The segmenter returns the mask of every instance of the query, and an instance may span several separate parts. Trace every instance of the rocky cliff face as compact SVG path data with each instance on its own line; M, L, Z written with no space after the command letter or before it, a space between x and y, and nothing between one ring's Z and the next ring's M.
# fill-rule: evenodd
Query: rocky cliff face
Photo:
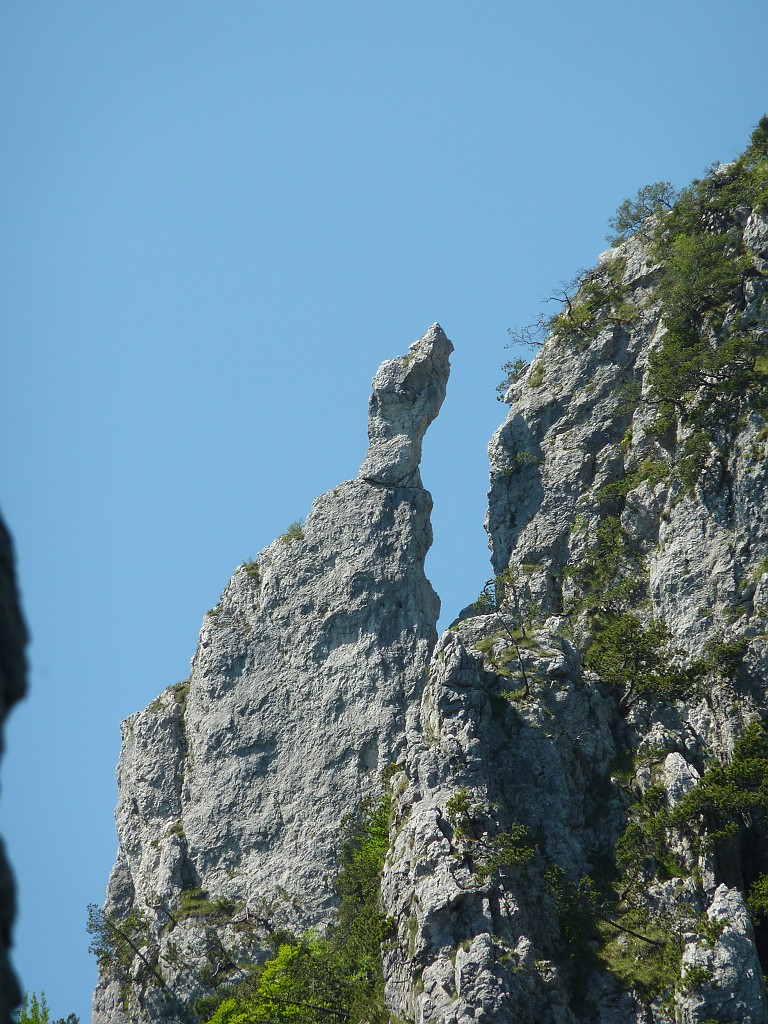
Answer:
M370 448L359 477L316 499L304 525L295 524L252 563L240 566L203 624L189 680L164 692L149 708L124 722L117 816L120 849L108 890L104 919L129 934L137 950L124 972L114 962L103 976L94 999L94 1022L185 1020L184 1008L226 971L224 950L256 958L264 936L245 926L266 919L298 929L325 924L333 902L332 879L338 854L339 822L378 786L382 769L404 757L406 715L418 705L428 658L435 641L439 602L423 572L424 559L431 542L431 499L418 478L422 438L444 399L452 346L437 324L402 357L382 364L374 380L369 413Z
M495 578L435 644L436 599L423 574L430 502L418 477L421 438L443 399L450 345L438 327L377 373L371 402L370 449L359 478L318 499L307 519L237 572L204 623L191 677L125 723L118 814L120 850L102 919L132 937L120 965L105 969L95 1001L94 1021L189 1020L193 996L234 980L234 963L263 961L264 924L323 928L332 918L339 820L375 789L383 767L391 800L389 838L379 896L386 1009L343 1004L291 971L286 954L275 974L302 1020L407 1021L417 1024L767 1024L763 973L768 963L768 467L768 123L743 157L688 189L669 210L661 203L569 291L533 364L509 380L509 415L492 440L488 525ZM282 1019L289 1010L250 995L216 1021Z
M766 834L768 751L763 723L768 711L768 553L766 383L768 223L746 203L723 209L722 192L738 180L738 166L715 175L682 233L674 215L643 231L604 255L550 325L551 334L526 373L508 389L509 415L490 443L491 481L487 522L496 580L439 642L431 660L419 718L410 731L382 891L386 909L397 923L397 943L385 953L390 1008L396 1017L421 1023L462 1024L478 1020L520 1024L764 1022ZM717 268L729 273L717 295L704 299L685 276L717 271L684 261L685 246L718 251ZM687 322L680 328L675 290L685 289Z
M3 748L2 725L11 707L24 695L26 687L26 669L25 650L27 639L16 586L11 540L4 525L0 519L0 754ZM0 843L0 1023L11 1022L11 1012L20 1002L21 994L8 958L12 926L15 915L15 890L11 872Z

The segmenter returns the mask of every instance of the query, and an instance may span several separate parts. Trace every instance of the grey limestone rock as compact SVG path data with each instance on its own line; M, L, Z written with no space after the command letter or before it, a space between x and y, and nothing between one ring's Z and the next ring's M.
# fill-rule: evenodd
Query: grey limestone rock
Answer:
M638 234L604 255L584 280L599 293L619 286L625 304L620 320L599 309L588 333L555 331L505 398L511 410L489 445L491 480L487 521L496 585L483 602L466 610L435 647L418 718L409 730L405 774L394 782L397 799L393 838L382 884L383 905L397 924L397 943L385 956L389 1003L395 1017L424 1024L486 1020L519 1024L701 1024L705 1021L767 1022L757 945L743 899L756 873L768 869L761 811L739 844L720 844L717 856L697 832L706 825L697 817L687 829L673 818L663 834L675 877L645 875L641 892L626 880L645 869L630 851L626 879L610 898L604 888L627 825L676 810L716 763L727 763L749 720L768 717L768 520L765 415L748 409L734 429L715 424L695 484L683 487L677 468L694 429L684 418L675 437L659 435L649 361L664 343L666 328L658 271L647 244ZM689 687L671 699L654 691L652 657L618 684L591 651L594 623L629 613L639 632L663 628L653 642L663 664L691 670ZM765 339L768 309L762 260L765 250L765 220L742 209L729 229L734 243L749 249L760 274L750 274L729 315ZM663 997L628 964L642 962L660 939L641 936L643 927L674 936L682 960ZM593 594L585 605L585 573L598 574L605 565L628 584L624 598ZM500 837L523 825L533 853L525 863L504 862ZM717 938L701 921L727 922ZM582 936L573 947L574 911Z
M454 347L436 323L424 336L410 346L407 355L383 363L374 378L369 407L369 450L360 471L361 479L391 486L420 486L419 469L423 436L437 414L444 399L449 372L449 357Z
M21 611L16 583L11 537L0 519L0 754L3 749L2 725L12 706L23 697L26 690L26 665L25 650L27 639L26 629ZM8 958L13 923L15 916L15 886L11 870L0 842L0 1024L11 1022L11 1011L20 1001L21 995L16 978Z
M709 920L720 925L722 930L714 942L708 945L692 943L687 946L683 955L683 970L697 969L711 980L678 1000L678 1020L683 1024L701 1024L706 1021L732 1021L741 1024L761 1024L768 1019L763 973L756 951L752 926L741 892L722 884L717 889L706 914Z
M382 891L385 908L397 923L398 944L385 956L391 1007L396 1017L424 1024L443 1024L483 1019L500 1022L539 1021L543 1024L564 1024L573 1020L557 965L544 954L556 929L556 909L541 884L539 852L531 863L500 878L477 879L465 846L457 836L449 802L460 793L472 794L480 843L475 856L493 847L494 837L521 824L567 877L576 879L586 873L589 854L599 844L599 829L615 829L621 814L617 800L596 784L606 773L616 753L609 712L596 689L574 685L578 662L575 651L559 633L562 623L552 619L535 634L525 656L526 675L537 682L537 700L526 700L511 679L489 670L489 659L500 662L510 654L502 635L488 652L487 639L499 631L496 614L466 620L443 636L435 649L422 702L420 722L409 735L409 752L403 780L393 780L399 794L394 826L395 838L385 870Z
M510 413L489 444L491 476L487 522L495 580L438 641L434 632L439 602L423 574L431 502L418 477L422 438L444 398L451 344L438 326L376 373L369 410L369 450L358 477L316 500L303 527L295 527L238 570L203 623L190 677L124 723L117 819L121 846L104 909L117 921L144 920L140 950L127 981L105 972L95 998L95 1024L185 1020L184 1007L204 990L225 946L232 962L259 959L259 936L244 926L266 918L298 930L330 921L340 819L374 791L383 768L394 763L390 844L381 881L381 904L395 934L382 950L387 1010L397 1024L706 1024L768 1024L760 961L767 925L750 922L746 896L768 869L764 797L753 799L762 768L759 748L739 782L751 800L731 814L717 785L734 786L727 770L753 720L768 721L768 413L747 394L730 420L716 401L702 413L712 382L705 372L660 418L656 373L671 331L661 264L641 231L598 259L526 373L506 393ZM762 360L768 340L766 217L740 203L732 210L713 209L703 228L742 275L707 327L706 345L751 338ZM730 181L728 168L707 186L716 191Z
M424 559L431 542L431 498L421 485L417 471L423 435L443 401L451 344L436 324L402 359L385 363L374 379L370 452L359 477L316 499L301 529L296 526L235 572L216 607L205 616L189 680L166 691L146 709L123 722L117 821L120 849L104 908L120 922L136 911L145 919L144 946L155 951L170 992L162 989L139 958L130 984L104 971L94 998L95 1024L185 1019L179 1008L206 990L204 969L214 956L212 933L245 956L258 957L258 942L247 948L241 931L215 911L216 901L229 901L237 921L265 918L298 929L324 926L334 905L332 881L337 862L340 821L378 786L382 769L404 757L406 714L420 699L426 664L435 641L439 601L424 574Z

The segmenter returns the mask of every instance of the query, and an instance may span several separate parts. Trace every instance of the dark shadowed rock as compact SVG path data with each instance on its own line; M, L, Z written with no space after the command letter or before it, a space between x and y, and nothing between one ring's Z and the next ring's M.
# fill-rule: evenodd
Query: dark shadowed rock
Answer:
M25 651L27 635L20 607L16 583L11 539L4 525L0 519L0 754L3 748L2 725L11 707L24 695L26 688L26 666ZM21 996L16 978L8 960L12 926L15 915L15 889L12 875L0 842L0 1023L11 1021L11 1011L19 1003Z

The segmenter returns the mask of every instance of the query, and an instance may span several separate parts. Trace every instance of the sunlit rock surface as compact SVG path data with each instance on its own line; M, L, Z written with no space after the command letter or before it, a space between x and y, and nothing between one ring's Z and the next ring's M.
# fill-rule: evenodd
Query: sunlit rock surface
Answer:
M488 529L495 582L436 639L438 601L423 574L431 503L418 478L422 439L444 398L451 345L438 325L375 376L369 410L369 450L358 477L316 500L308 517L236 573L203 624L191 677L124 724L117 823L121 844L105 907L119 922L138 909L148 923L127 990L106 972L94 1003L96 1024L177 1020L222 967L211 944L217 935L244 963L259 955L241 928L261 916L298 929L324 925L331 916L340 820L378 787L388 765L393 804L389 849L381 881L381 908L394 930L381 952L391 1024L768 1024L762 966L768 959L768 929L753 895L768 887L768 831L757 723L768 721L768 416L748 389L730 421L714 402L702 437L692 409L718 375L695 377L672 420L661 421L653 367L670 327L658 255L641 231L605 254L586 274L530 366L507 389L508 415L491 440ZM768 360L768 223L758 207L720 202L703 227L704 250L715 232L735 274L707 329L707 345L734 344L753 372ZM216 922L214 906L197 915L195 901L229 899L242 916ZM743 757L738 791L756 799L733 811L733 758ZM707 183L713 194L731 185L732 164ZM167 989L145 982L156 967ZM748 757L740 745L751 735L757 746ZM187 967L169 955L173 943Z
M749 721L768 715L768 467L765 417L754 411L716 437L694 487L685 489L670 468L680 460L688 434L660 439L649 429L658 411L649 401L649 356L665 337L657 268L642 239L633 238L603 256L589 278L599 285L618 280L631 311L626 323L613 323L604 311L589 339L552 336L506 395L510 413L490 442L491 481L487 524L497 582L496 599L466 610L435 647L418 717L409 731L405 770L397 779L392 841L382 884L385 911L396 921L398 939L384 954L392 1016L419 1024L653 1024L768 1021L758 948L743 898L760 871L767 871L765 816L757 810L740 846L717 858L706 844L670 840L679 875L668 879L661 870L632 893L636 904L674 933L680 968L673 999L648 996L618 978L622 944L640 943L639 958L660 937L639 939L606 922L617 905L584 913L584 879L607 880L630 815L647 792L670 811L694 789L715 760L727 760ZM740 650L731 670L702 669L701 689L687 699L663 700L640 693L644 669L638 666L635 692L608 685L582 664L590 640L580 601L579 567L596 547L599 526L609 518L621 525L623 559L616 572L638 582L638 597L625 602L642 629L664 620L678 663L691 666L716 648ZM740 315L758 339L768 335L768 281L752 272L723 319ZM534 852L524 865L477 873L493 854L495 837L524 826ZM739 211L731 231L735 253L743 242L758 268L768 254L765 218ZM457 834L457 799L472 800L474 845ZM573 907L581 908L581 939L571 936L563 879Z
M136 907L149 921L146 944L162 961L171 940L182 950L184 961L205 963L204 925L188 915L169 928L169 917L183 902L182 892L203 888L210 900L229 898L298 928L323 925L333 905L332 879L338 852L340 822L379 782L382 770L405 756L405 716L419 703L427 660L435 641L439 602L424 574L424 560L431 542L431 497L421 486L418 470L423 434L444 400L451 344L437 324L403 356L384 364L374 378L370 425L371 447L359 477L316 499L302 528L295 527L235 572L217 605L204 620L189 682L165 692L149 708L123 722L117 819L120 847L104 910L120 919ZM94 1022L175 1019L179 1000L194 996L187 972L170 964L166 969L177 1000L152 985L134 985L127 1016L115 977L103 976L94 1000Z

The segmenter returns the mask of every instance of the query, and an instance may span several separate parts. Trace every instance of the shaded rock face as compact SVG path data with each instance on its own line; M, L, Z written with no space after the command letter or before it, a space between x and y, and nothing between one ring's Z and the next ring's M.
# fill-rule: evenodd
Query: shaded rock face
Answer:
M490 442L491 482L487 523L496 580L495 592L467 610L435 646L418 717L409 728L405 771L393 781L397 796L391 846L381 885L385 910L396 921L397 941L383 955L392 1017L422 1024L652 1024L768 1021L760 957L744 896L768 867L764 810L749 812L731 826L734 839L708 838L728 817L691 810L691 794L712 785L712 765L728 764L749 722L768 718L768 531L766 418L747 404L737 423L711 428L694 484L683 485L681 471L694 427L683 417L676 433L657 430L650 354L662 347L666 332L659 269L637 236L605 255L587 280L622 289L622 323L598 310L588 338L556 331L506 397L510 414ZM744 325L763 346L768 332L768 281L751 271L723 318ZM759 270L767 254L765 218L742 210L729 225L732 250ZM625 630L608 656L594 641L605 628ZM691 672L685 684L657 680L671 663Z
M323 926L334 904L332 882L338 851L340 820L379 785L382 769L404 757L406 715L419 704L426 663L435 641L439 602L423 571L424 559L431 542L431 496L421 487L418 471L422 437L444 401L451 344L437 324L401 358L384 363L374 379L370 421L371 448L359 476L317 499L301 529L296 525L234 574L216 607L205 617L189 681L166 691L149 708L123 722L117 819L120 848L103 910L118 923L142 915L145 959L137 958L131 983L105 972L94 997L94 1022L184 1020L179 1007L205 990L205 971L218 955L211 938L213 914L205 918L189 910L202 890L209 904L228 899L240 908L240 921L215 925L228 948L254 956L237 924L250 917L268 917L298 930ZM169 989L150 983L147 963L158 964Z
M2 521L0 519L0 754L3 748L2 724L12 706L23 697L26 689L26 669L25 650L27 639L26 630L21 612L16 584L11 539ZM10 1022L12 1009L20 1003L21 995L16 978L8 960L12 926L15 915L15 889L12 875L0 843L0 1022Z
M395 947L384 957L391 1005L402 1018L419 1022L473 1020L556 1022L569 1019L565 992L558 985L558 968L541 952L554 944L558 922L540 893L512 878L478 886L469 849L456 842L450 801L463 791L485 806L478 814L486 824L489 839L514 823L525 826L545 847L548 856L578 878L585 873L590 851L597 849L605 832L618 830L621 815L617 801L605 792L604 776L616 754L609 710L594 686L577 686L578 660L573 647L559 635L561 622L551 618L540 635L541 655L530 659L528 671L539 680L538 701L515 706L476 652L475 645L488 636L491 615L463 621L457 631L444 634L435 651L423 699L421 721L409 734L409 752L395 824L395 837L382 887L384 905L396 920L406 947Z

